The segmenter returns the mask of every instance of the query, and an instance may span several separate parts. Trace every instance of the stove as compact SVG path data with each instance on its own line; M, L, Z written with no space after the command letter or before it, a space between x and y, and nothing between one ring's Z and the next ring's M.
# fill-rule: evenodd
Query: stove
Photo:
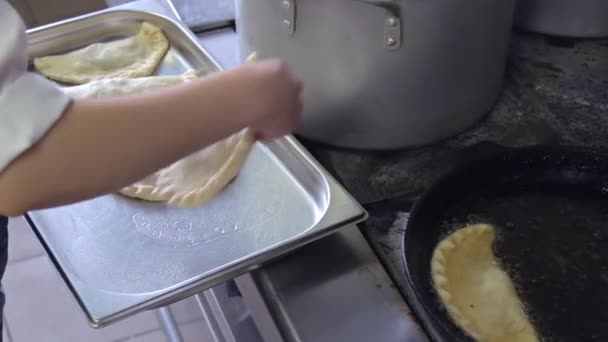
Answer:
M357 151L334 148L304 140L305 147L369 210L370 219L359 227L409 305L415 308L417 304L406 286L403 252L403 239L409 211L418 197L436 180L455 166L490 149L493 144L514 147L540 144L567 145L608 148L608 40L578 40L546 37L541 35L514 31L511 51L504 82L504 90L495 106L487 116L467 131L434 145L404 150L384 152ZM427 331L432 338L436 333L427 325Z

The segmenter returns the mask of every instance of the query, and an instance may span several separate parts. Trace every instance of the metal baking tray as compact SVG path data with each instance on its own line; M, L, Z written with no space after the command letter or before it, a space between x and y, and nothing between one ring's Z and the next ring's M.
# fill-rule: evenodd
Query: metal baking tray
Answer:
M77 299L93 326L101 327L141 311L166 305L184 298L255 268L267 261L366 217L365 211L305 150L293 137L289 136L269 144L257 144L234 182L208 204L196 209L177 209L158 204L128 199L118 195L108 195L68 206L30 212L27 218L63 278ZM65 52L96 42L117 39L137 33L141 22L146 21L162 28L172 46L156 74L180 74L190 68L204 71L219 70L219 66L198 44L194 35L181 24L165 16L131 10L107 10L28 31L30 57L36 57Z

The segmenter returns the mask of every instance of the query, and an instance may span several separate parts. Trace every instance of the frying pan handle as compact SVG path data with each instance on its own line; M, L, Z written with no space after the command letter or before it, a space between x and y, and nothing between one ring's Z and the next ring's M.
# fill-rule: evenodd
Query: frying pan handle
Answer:
M353 0L355 1L383 8L386 12L385 16L384 39L384 48L387 50L398 50L401 46L402 41L401 26L401 22L400 5L398 1L394 0Z

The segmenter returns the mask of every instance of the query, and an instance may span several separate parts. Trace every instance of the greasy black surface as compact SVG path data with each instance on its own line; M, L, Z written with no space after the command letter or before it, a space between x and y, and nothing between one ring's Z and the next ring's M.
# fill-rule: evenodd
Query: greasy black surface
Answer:
M497 143L505 146L518 147L542 144L583 146L597 148L608 148L608 39L555 39L536 34L513 32L509 62L506 69L503 91L494 108L472 128L453 137L429 146L386 152L359 151L334 148L306 140L302 141L309 150L369 212L370 217L360 228L409 305L416 308L418 302L407 284L403 261L404 249L403 238L412 203L442 175L469 158L470 152L490 143ZM431 339L437 340L435 332L426 327ZM403 127L403 131L406 135L410 127Z
M448 175L431 188L416 204L410 215L405 232L404 244L406 272L418 302L414 307L427 328L436 332L446 340L462 340L466 337L452 324L433 290L430 278L430 261L433 249L445 235L468 224L485 222L494 224L498 230L498 237L494 245L496 255L512 278L534 324L544 341L608 341L608 240L608 153L571 148L530 147L499 152L472 162Z
M490 141L506 146L518 147L541 144L586 146L591 147L608 147L608 39L598 40L549 39L540 35L515 32L512 38L509 60L506 69L502 92L496 104L489 113L471 128L454 136L431 145L384 152L343 149L303 140L306 146L314 155L349 191L359 202L366 204L399 196L417 197L439 177L461 160L461 152L481 143ZM404 135L416 127L402 127Z

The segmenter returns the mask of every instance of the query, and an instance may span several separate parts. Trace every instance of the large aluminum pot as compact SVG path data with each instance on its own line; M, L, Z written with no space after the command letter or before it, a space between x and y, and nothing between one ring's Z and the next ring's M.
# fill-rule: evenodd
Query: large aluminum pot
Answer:
M539 33L576 38L587 38L608 37L608 0L518 0L516 9L515 22L517 27Z
M278 56L284 58L304 81L304 118L296 133L308 138L336 146L371 149L389 149L427 144L452 135L470 126L490 110L501 90L515 4L515 0L236 0L236 17L241 61L255 50L259 58Z

